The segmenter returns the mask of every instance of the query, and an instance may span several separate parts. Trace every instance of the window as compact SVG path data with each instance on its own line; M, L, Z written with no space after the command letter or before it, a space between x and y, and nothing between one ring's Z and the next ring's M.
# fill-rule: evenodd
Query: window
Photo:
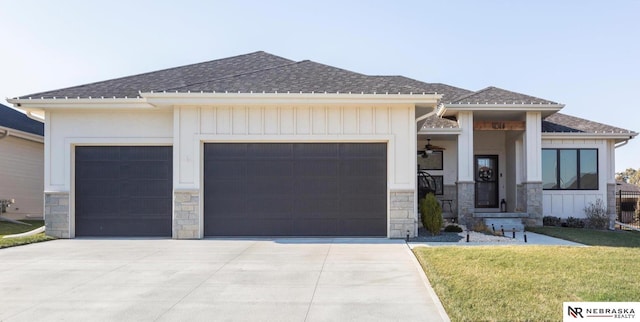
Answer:
M548 190L598 190L598 153L597 149L542 149L542 171L543 189Z

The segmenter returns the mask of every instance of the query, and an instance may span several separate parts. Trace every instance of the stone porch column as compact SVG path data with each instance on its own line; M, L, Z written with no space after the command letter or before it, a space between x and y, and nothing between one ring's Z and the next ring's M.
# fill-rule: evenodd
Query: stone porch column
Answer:
M468 225L473 224L472 220L475 207L474 161L474 145L473 112L460 112L458 115L458 123L462 133L458 137L458 167L457 171L458 175L457 186L457 210L459 223L463 225Z
M525 176L523 184L525 209L528 214L527 225L536 226L541 226L543 213L542 208L542 144L541 136L542 126L542 118L540 112L526 112L526 129L524 137L524 150Z
M406 238L407 232L410 237L415 237L417 233L418 223L417 213L415 211L415 190L390 190L389 203L390 201L389 210L389 238Z

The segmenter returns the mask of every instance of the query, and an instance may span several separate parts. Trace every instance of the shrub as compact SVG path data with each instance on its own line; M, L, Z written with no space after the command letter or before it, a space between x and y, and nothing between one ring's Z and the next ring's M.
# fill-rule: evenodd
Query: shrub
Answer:
M561 220L559 217L551 216L544 216L543 219L543 226L561 226Z
M597 199L594 203L589 203L588 207L583 208L587 218L587 223L589 228L598 229L607 229L609 226L609 215L607 214L607 210L604 203L601 199Z
M420 200L420 209L422 220L423 225L433 236L437 235L442 227L443 223L442 210L440 204L436 198L433 193L428 193L426 197Z
M444 230L446 232L456 232L458 233L463 231L463 229L459 226L449 224L451 225L447 225Z
M585 227L585 223L583 219L572 217L571 216L566 219L566 227L573 228L583 228Z

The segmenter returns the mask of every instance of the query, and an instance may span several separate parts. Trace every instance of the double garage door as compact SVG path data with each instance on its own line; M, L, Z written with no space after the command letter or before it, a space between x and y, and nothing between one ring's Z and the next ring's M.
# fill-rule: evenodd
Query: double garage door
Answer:
M387 236L387 157L386 144L380 143L206 143L204 147L204 236ZM171 236L172 170L172 147L76 147L76 236Z

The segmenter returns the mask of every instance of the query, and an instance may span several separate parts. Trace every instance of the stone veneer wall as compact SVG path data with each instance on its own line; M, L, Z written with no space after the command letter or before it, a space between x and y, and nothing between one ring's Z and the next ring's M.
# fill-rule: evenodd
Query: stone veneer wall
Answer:
M522 185L525 193L526 203L526 212L528 213L528 217L526 221L526 225L533 226L541 226L543 225L542 194L542 182L529 182Z
M617 217L616 208L616 184L614 183L608 183L607 186L607 201L606 199L607 207L607 212L609 215L609 229L614 229L615 227L615 222Z
M461 225L473 225L473 213L475 209L475 184L472 182L457 182L457 208L458 220Z
M418 221L417 213L415 211L415 191L411 190L405 190L401 191L391 191L390 195L389 234L388 238L406 238L407 232L408 231L410 237L415 237L417 233Z
M67 192L47 192L45 195L44 215L45 225L45 231L46 235L58 238L71 238L70 227L70 212L69 201L70 194Z
M174 192L174 207L173 222L172 237L175 239L196 239L200 238L199 227L200 226L199 205L199 190L194 190L192 191L178 191Z

